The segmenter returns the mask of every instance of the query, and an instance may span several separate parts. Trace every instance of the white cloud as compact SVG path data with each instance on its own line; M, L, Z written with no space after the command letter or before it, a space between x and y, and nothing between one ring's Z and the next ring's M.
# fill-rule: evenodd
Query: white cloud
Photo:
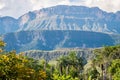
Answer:
M92 7L96 6L102 9L103 10L107 11L108 12L115 12L119 10L120 10L120 0L87 0L85 3L86 6L88 6Z
M33 8L31 9L36 10L42 8L44 8L57 5L70 5L71 4L69 0L30 0L33 6Z
M85 6L94 7L96 6L103 10L107 11L108 12L115 12L119 10L120 10L120 0L0 0L0 15L7 16L9 16L16 17L16 18L22 15L23 14L24 14L29 11L36 10L47 7L58 5L81 5Z
M33 7L32 10L34 10L38 9L52 6L56 5L59 1L55 0L30 0ZM61 0L61 1L62 1L63 0Z
M4 3L0 2L0 9L1 9L6 5Z
M4 4L4 8L3 6L0 10L1 15L4 16L9 16L16 17L16 18L21 15L31 10L32 6L30 2L28 1L30 0L0 0L0 3Z

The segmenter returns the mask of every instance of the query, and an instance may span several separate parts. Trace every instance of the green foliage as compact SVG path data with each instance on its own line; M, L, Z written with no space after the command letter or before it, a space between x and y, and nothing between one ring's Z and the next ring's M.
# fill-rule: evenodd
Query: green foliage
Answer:
M3 51L3 47L5 46L5 42L4 42L0 40L0 53L4 52Z
M76 53L77 52L72 52L67 56L61 56L57 61L57 65L52 65L48 64L48 61L43 59L44 60L35 60L31 58L28 58L24 56L23 57L24 53L16 54L16 52L15 51L7 52L4 51L5 54L0 54L0 80L95 80L100 79L100 80L104 78L104 77L108 78L108 76L111 76L113 80L119 80L120 78L120 47L119 45L117 46L107 46L101 49L96 49L95 52L93 60L91 62L91 66L90 64L89 68L84 67L85 63L84 64L85 60L82 58L77 56ZM3 53L3 48L5 45L6 44L2 41L0 41L0 48L1 52L0 53ZM104 71L104 75L103 73ZM110 77L109 79L111 79ZM85 72L87 73L84 73Z
M120 59L115 59L117 60L113 60L110 67L109 68L109 72L113 75L113 79L116 80L120 79Z
M101 77L105 77L109 78L107 77L112 76L114 80L115 80L119 77L118 74L119 74L120 64L120 45L116 45L118 46L107 46L101 49L99 49L95 50L95 57L93 61L94 65L100 67L102 71L101 73ZM105 72L105 74L102 73ZM114 79L115 77L116 79Z
M80 74L82 73L84 64L83 63L83 59L82 58L77 56L75 52L71 52L68 56L63 56L58 59L58 65L59 75L62 75L60 76L65 75L69 75L74 78L77 77L81 77Z
M97 79L99 75L99 73L96 68L92 68L92 70L91 68L88 74L91 79Z
M13 79L16 80L39 80L37 79L41 80L43 79L45 80L47 78L46 73L47 72L44 72L40 67L38 70L38 66L37 61L36 63L32 63L36 61L33 60L31 60L22 56L23 55L18 55L14 52L16 51L11 51L13 52L10 52L6 54L0 55L0 79L13 80ZM36 69L37 67L37 71Z
M57 74L53 74L53 78L51 79L56 80L80 80L77 78L71 78L73 77L69 75L65 76L65 75L60 76Z
M118 70L114 75L113 78L115 80L120 80L120 66Z
M0 40L0 47L4 47L5 46L5 42L4 42Z

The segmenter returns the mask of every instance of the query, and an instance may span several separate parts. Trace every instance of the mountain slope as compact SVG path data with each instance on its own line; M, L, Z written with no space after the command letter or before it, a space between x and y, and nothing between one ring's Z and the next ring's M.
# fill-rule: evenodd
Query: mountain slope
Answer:
M120 12L114 13L108 13L103 11L96 7L90 8L82 6L71 6L59 5L61 6L57 6L46 8L40 9L40 10L32 12L30 12L24 15L19 18L19 24L20 28L19 31L22 30L76 30L87 31L91 31L107 33L120 33Z
M46 30L44 30L39 31L23 31L15 33L11 33L7 34L2 37L5 42L7 43L6 50L13 50L13 49L17 50L17 52L29 50L50 50L62 48L78 48L76 47L83 48L92 48L101 47L105 45L113 45L117 42L116 41L120 39L120 36L117 36L117 34L115 39L113 34L113 36L112 36L108 34L92 32L84 31L74 31L70 30L72 31L67 30L69 31L53 30L54 31Z
M17 52L29 50L33 49L48 50L52 50L60 48L73 48L77 47L90 48L101 47L105 45L112 45L119 44L120 42L120 35L119 37L120 31L120 11L119 11L115 13L108 13L99 9L100 8L95 7L89 8L90 7L80 6L70 6L60 5L58 6L57 6L46 8L41 9L37 11L29 12L16 19L9 17L0 17L0 35L3 34L5 34L2 36L3 40L7 43L6 49L9 51L14 49L18 51ZM105 34L105 33L109 33L110 34Z
M86 31L90 31L106 33L120 33L120 11L119 11L115 13L108 13L99 9L100 8L95 7L89 8L90 7L80 6L72 6L60 5L58 6L57 6L46 8L41 9L37 11L29 12L23 15L17 19L12 18L8 17L4 17L0 18L0 34L4 34L4 33L20 31L24 30L28 31L26 30L75 30Z
M11 17L0 17L0 34L3 34L11 32L16 32L14 31L18 30L18 21L15 19Z

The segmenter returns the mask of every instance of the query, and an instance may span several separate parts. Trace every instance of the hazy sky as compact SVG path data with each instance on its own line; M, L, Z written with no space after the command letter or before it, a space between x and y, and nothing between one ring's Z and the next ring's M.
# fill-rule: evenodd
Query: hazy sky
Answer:
M110 12L115 12L119 10L120 10L120 0L0 0L0 16L11 16L17 18L22 15L28 12L29 11L38 10L44 7L48 7L58 5L82 5L91 7L96 6L105 11Z

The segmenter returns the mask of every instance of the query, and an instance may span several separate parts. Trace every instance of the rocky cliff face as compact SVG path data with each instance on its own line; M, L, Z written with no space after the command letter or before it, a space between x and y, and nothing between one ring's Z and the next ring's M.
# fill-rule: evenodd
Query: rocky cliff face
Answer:
M57 6L46 8L40 9L40 10L27 13L23 15L19 18L18 19L14 19L9 17L6 17L0 18L0 25L1 29L0 33L12 32L14 31L31 30L76 30L87 31L91 31L107 33L120 33L120 13L119 11L115 13L108 13L104 11L103 11L96 7L90 8L82 6L71 6L59 5L61 6Z
M66 48L81 47L90 48L101 47L105 45L114 45L119 43L120 41L120 37L116 34L120 34L120 13L119 11L115 13L108 13L99 9L100 8L94 7L90 8L82 6L71 6L59 5L61 6L57 6L46 8L41 9L37 11L29 12L16 19L9 17L0 17L0 34L4 34L2 37L2 38L7 44L6 48L8 51L11 50L17 50L17 52L29 50L34 49L48 50L52 50L60 48ZM110 33L108 34L103 34L105 33ZM113 33L112 35L110 34Z
M74 51L78 57L81 57L85 59L83 60L90 60L93 56L93 50L95 49L57 49L59 50L47 51L33 50L28 51L24 52L24 55L28 57L34 58L35 59L39 59L37 60L41 59L45 59L47 61L54 61L58 59L62 56L66 56L70 54L70 53Z
M119 28L120 22L120 16L119 12L115 13L108 13L103 11L96 7L90 8L82 6L68 6L60 5L62 6L58 6L42 9L38 11L30 12L24 15L19 19L20 21L20 30L52 30L73 30L90 31L100 32L109 33L120 33L120 26Z

